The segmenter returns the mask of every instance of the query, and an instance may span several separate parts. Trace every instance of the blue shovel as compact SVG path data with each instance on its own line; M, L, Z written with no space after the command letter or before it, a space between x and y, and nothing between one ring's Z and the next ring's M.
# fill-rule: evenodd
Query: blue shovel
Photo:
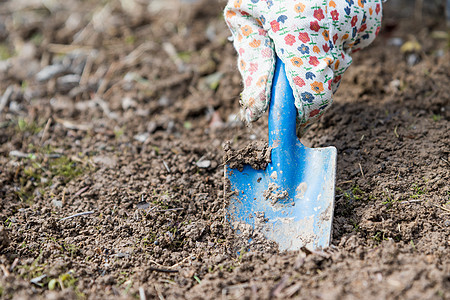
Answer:
M269 147L271 147L271 161L265 170L256 170L246 164L242 171L231 169L227 164L227 176L230 182L233 193L227 208L227 217L236 231L240 224L251 225L254 229L257 222L259 228L267 239L277 242L280 250L297 250L304 246L310 249L315 249L328 247L330 243L334 207L336 160L337 152L335 147L317 148L313 149L305 147L296 136L296 118L297 112L294 102L293 92L286 77L284 63L277 57L276 69L273 82L271 102L269 108ZM263 216L262 227L260 220Z

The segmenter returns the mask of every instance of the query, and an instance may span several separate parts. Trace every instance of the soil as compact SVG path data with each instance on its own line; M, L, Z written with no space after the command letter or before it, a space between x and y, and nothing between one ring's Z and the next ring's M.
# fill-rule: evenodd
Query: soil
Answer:
M223 161L229 168L233 169L237 169L242 172L244 165L250 165L253 169L258 170L264 170L271 161L271 150L269 146L267 141L255 141L251 142L243 148L239 149L231 149L231 141L227 141L224 145L224 149L225 153Z
M221 16L225 1L47 1L9 0L0 4L0 299L112 299L219 299L450 299L450 69L449 36L443 16L414 13L392 1L385 3L384 24L379 36L372 46L354 55L354 62L344 77L331 109L302 139L310 147L334 146L339 150L332 246L319 252L304 248L295 252L281 252L271 246L236 251L237 240L226 219L223 164L224 146L239 150L254 141L267 139L267 117L248 128L238 120L241 80L237 71L235 50L227 40L229 33Z

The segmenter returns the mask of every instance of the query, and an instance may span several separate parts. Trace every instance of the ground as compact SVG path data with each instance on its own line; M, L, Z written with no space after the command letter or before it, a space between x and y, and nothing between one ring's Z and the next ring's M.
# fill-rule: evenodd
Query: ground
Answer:
M224 191L223 145L239 150L253 141L267 139L267 117L248 128L238 118L238 98L242 87L235 62L236 56L221 14L225 1L135 1L131 0L91 1L41 1L9 0L0 3L0 299L144 298L151 299L270 299L450 299L450 40L443 16L407 11L392 1L385 3L384 24L379 37L371 47L355 54L353 64L345 75L331 109L304 137L303 142L310 147L335 146L338 150L335 212L331 247L320 251L280 252L269 243L264 247L236 251L237 240L225 218L227 195Z

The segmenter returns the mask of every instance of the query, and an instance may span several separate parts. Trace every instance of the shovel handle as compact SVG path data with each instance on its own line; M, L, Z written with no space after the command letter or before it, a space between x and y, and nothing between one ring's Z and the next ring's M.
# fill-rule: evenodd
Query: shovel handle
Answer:
M272 95L269 108L269 126L269 147L279 147L286 150L291 149L296 145L299 140L296 135L296 124L297 110L294 104L295 100L293 95L293 91L286 76L285 66L283 62L277 57L275 72L272 87Z

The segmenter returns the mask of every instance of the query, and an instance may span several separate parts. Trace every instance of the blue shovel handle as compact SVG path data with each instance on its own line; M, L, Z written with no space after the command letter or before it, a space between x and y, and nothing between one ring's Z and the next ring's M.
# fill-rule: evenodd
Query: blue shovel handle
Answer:
M293 95L293 91L286 76L285 65L277 56L276 66L272 88L272 97L269 108L269 146L279 147L286 149L295 145L298 139L296 135L296 122L297 110L294 104L295 100Z
M283 186L292 186L299 171L298 160L298 156L305 148L296 135L296 130L297 110L294 104L295 100L293 95L293 91L286 76L285 65L277 56L276 66L272 88L272 96L269 108L269 146L272 148L271 163L273 167L282 172L278 172L276 181Z

